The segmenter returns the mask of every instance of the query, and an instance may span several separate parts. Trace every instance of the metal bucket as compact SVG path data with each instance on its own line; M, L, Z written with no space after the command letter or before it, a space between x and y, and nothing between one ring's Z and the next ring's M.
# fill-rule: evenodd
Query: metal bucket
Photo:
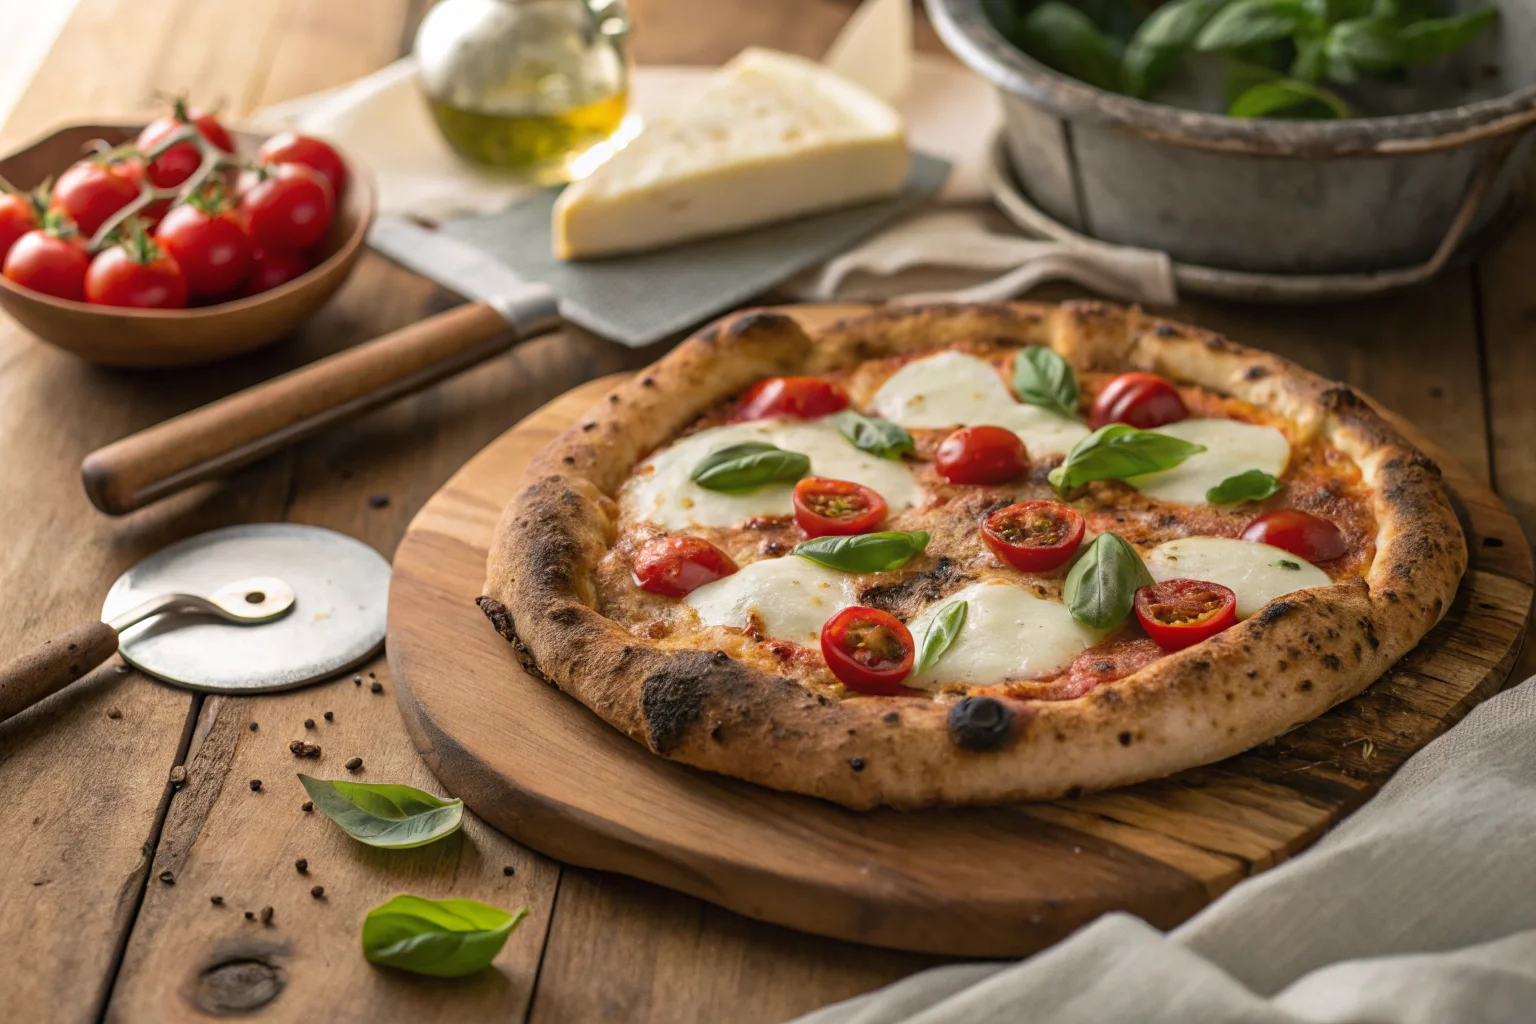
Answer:
M1070 229L1100 240L1162 251L1187 264L1261 273L1326 275L1441 265L1459 238L1483 228L1504 208L1536 137L1536 1L1502 0L1498 32L1482 42L1510 91L1442 110L1335 121L1249 120L1156 104L1108 92L1058 74L1019 51L995 29L978 0L927 0L928 11L943 40L964 62L998 87L1005 114L1004 137L1013 173L1031 202Z

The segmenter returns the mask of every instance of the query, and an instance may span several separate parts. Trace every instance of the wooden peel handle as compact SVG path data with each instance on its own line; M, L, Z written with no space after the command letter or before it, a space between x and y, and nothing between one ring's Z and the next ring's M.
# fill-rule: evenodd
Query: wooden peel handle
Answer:
M89 454L82 464L83 484L92 503L106 514L125 514L189 486L240 467L348 417L358 415L459 372L511 346L517 339L507 319L488 303L467 304L302 367L129 436Z
M75 627L63 635L17 657L0 667L0 723L8 719L81 677L110 657L118 649L118 632L105 622L88 622Z

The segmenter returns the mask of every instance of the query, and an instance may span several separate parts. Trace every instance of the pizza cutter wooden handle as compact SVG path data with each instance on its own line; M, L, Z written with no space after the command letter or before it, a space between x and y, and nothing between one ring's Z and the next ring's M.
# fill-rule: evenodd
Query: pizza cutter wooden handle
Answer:
M110 625L97 621L84 623L0 666L0 722L5 721L84 675L110 657L118 648L118 632Z
M204 480L232 471L335 423L377 407L457 373L510 347L525 331L513 332L507 318L488 302L469 303L317 361L127 437L87 455L82 465L83 484L92 503L106 514L124 514Z

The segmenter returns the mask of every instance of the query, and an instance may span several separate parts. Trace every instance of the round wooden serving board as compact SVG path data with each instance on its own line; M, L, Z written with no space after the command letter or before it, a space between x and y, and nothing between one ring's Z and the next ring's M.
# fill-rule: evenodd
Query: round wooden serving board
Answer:
M945 811L856 813L810 798L776 792L665 761L623 736L569 697L521 672L512 650L476 608L491 533L531 456L615 385L613 377L573 390L527 418L472 459L421 509L397 551L389 602L388 654L407 728L435 775L483 818L521 843L564 862L632 875L700 897L748 916L834 937L896 948L974 957L1021 956L1053 942L1107 910L1127 910L1162 928L1178 924L1238 881L1296 853L1369 797L1406 758L1503 685L1524 635L1532 598L1531 551L1516 521L1493 493L1408 426L1405 432L1441 463L1468 532L1472 564L1450 612L1419 647L1359 697L1251 752L1163 780L1071 800ZM792 307L808 327L856 311L845 307Z

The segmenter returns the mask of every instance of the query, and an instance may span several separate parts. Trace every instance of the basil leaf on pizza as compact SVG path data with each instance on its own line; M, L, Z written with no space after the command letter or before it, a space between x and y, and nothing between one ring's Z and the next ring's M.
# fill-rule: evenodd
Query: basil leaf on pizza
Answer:
M1074 418L1078 415L1079 384L1071 365L1052 349L1042 346L1032 346L1021 351L1014 360L1013 389L1022 401Z
M792 553L822 565L848 573L862 574L893 571L924 550L929 540L928 532L885 531L875 533L846 536L824 536L798 543Z
M855 447L883 458L898 460L905 454L914 451L913 438L905 428L888 420L867 417L851 409L846 409L835 414L833 421L838 429Z
M1123 423L1111 423L1095 431L1073 447L1062 464L1050 472L1049 480L1058 493L1064 495L1091 481L1125 478L1172 469L1192 456L1208 450L1204 446L1153 431L1141 430Z
M371 962L419 974L440 977L460 977L487 967L501 950L511 932L528 913L525 907L511 913L470 899L433 900L404 893L369 911L363 923L361 939L365 958Z
M1213 504L1231 504L1248 501L1259 501L1271 496L1280 490L1282 485L1276 477L1262 470L1253 469L1227 478L1207 491L1206 496L1207 501Z
M913 674L921 673L934 665L954 642L966 620L969 607L968 601L960 600L949 603L941 608L925 630L918 644L918 653L912 669Z
M691 471L690 480L707 489L718 491L740 491L753 489L774 483L796 481L810 473L810 458L802 453L786 451L766 442L746 442L724 448L707 456Z
M1107 630L1118 626L1132 610L1136 590L1154 582L1150 572L1135 549L1117 533L1107 532L1100 535L1082 549L1069 571L1064 584L1063 599L1074 619L1094 629Z

